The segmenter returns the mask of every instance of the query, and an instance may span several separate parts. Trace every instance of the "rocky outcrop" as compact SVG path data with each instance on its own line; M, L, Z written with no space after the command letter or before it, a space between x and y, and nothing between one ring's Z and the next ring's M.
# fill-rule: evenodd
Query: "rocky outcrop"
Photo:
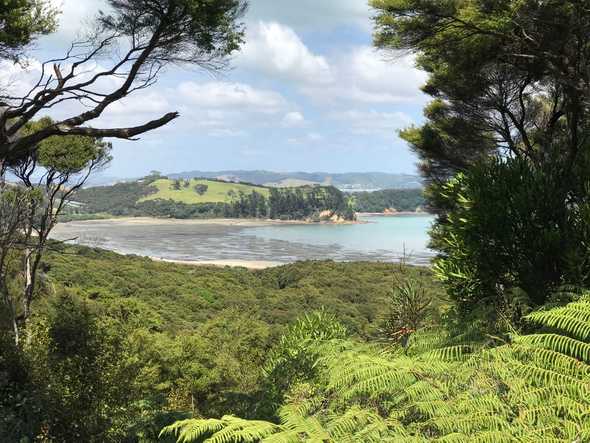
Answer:
M340 224L349 223L355 220L348 220L343 216L336 211L329 210L325 210L320 212L315 220L320 222Z

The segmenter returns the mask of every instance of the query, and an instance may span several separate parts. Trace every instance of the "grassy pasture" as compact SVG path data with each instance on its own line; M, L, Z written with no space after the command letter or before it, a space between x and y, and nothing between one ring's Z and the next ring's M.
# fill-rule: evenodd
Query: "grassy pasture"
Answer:
M187 204L212 203L221 203L230 201L229 193L233 191L236 195L240 191L247 194L255 191L265 196L269 196L269 190L263 187L241 184L200 179L192 179L188 187L181 186L181 190L174 190L173 187L174 180L166 179L160 179L151 184L158 189L158 192L145 197L138 201L141 202L160 199L163 200L171 200ZM194 189L197 184L202 184L208 186L207 190L203 195L199 195Z

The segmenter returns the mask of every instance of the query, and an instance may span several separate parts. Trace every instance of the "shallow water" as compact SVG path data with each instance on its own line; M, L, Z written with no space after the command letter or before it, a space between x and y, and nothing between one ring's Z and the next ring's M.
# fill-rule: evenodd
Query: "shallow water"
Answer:
M365 224L335 225L326 224L311 225L283 224L260 226L228 226L217 224L166 223L140 224L104 221L76 222L58 225L52 237L60 240L71 239L76 243L113 250L121 253L156 257L172 260L206 261L227 260L264 261L286 263L302 260L318 260L355 261L359 260L378 261L394 261L405 255L410 263L427 264L434 254L427 247L429 229L433 219L424 215L389 217L377 216L360 218Z

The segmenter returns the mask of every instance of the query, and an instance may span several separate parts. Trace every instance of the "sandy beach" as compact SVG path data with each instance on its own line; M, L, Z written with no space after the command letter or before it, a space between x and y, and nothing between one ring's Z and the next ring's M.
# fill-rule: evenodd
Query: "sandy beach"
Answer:
M253 270L258 270L285 265L284 263L269 261L241 260L204 260L200 261L180 260L165 259L157 257L149 257L152 261L171 263L195 266L204 266L227 267L242 267Z
M172 226L185 225L185 226L196 225L216 225L225 226L248 227L269 226L281 224L306 224L310 222L302 221L280 220L248 219L181 219L142 217L122 217L116 218L89 220L66 222L61 225L74 224L78 224L82 225L86 224L93 225L99 223L109 224L114 226L123 225L133 225L138 226L147 225L152 226L157 225L164 226L168 225Z

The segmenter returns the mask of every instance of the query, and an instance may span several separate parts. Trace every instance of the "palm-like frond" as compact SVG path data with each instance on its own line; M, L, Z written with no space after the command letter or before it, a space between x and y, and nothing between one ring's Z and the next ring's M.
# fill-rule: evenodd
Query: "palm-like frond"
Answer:
M205 442L210 443L243 443L258 442L271 435L282 431L281 427L271 423L263 421L245 420L231 416L226 416L219 420L211 419L190 419L177 422L172 425L165 428L161 431L160 436L168 435L172 435L176 436L179 443Z
M412 345L410 355L390 349L386 352L376 347L340 341L338 346L322 345L317 348L322 370L321 376L324 392L319 403L290 403L280 410L281 424L254 421L248 422L230 416L219 420L197 420L180 422L166 429L166 433L177 435L180 443L203 441L219 443L248 442L428 442L574 442L590 441L590 301L585 297L567 306L531 313L526 319L544 329L543 333L514 337L511 343L487 349L461 344L433 349L432 344L441 342L425 334L426 345Z

